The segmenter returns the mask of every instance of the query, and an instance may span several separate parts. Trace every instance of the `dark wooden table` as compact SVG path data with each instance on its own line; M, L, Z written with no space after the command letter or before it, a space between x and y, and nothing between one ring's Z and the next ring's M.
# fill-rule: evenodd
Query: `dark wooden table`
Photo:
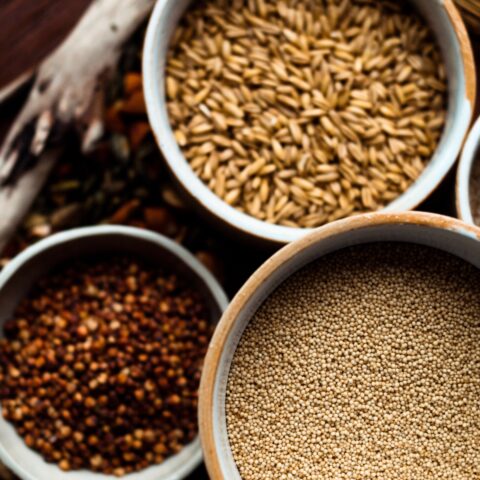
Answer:
M0 0L0 17L2 24L0 31L0 91L16 79L20 75L33 69L66 35L90 2L90 0ZM454 184L455 172L452 170L436 192L418 209L455 216L454 201ZM25 98L26 89L17 94L10 100L0 105L0 140ZM190 480L209 479L203 466L191 475ZM472 38L475 46L480 46L480 38ZM244 249L243 255L249 256L248 250ZM476 55L480 56L480 49L476 48ZM261 259L258 252L250 252Z
M0 31L0 89L8 84L24 72L29 70L34 66L63 39L88 5L91 0L1 0L0 5L0 17L2 24Z

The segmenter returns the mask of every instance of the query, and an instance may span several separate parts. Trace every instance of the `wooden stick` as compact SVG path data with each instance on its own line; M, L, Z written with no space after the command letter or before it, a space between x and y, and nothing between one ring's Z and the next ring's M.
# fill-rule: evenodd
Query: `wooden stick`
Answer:
M124 44L150 12L155 0L95 0L91 5L72 32L60 47L56 50L40 65L27 102L13 124L0 151L0 247L0 251L19 224L47 177L56 157L58 157L65 132L73 128L79 133L82 147L88 151L103 133L101 109L104 83L116 66Z

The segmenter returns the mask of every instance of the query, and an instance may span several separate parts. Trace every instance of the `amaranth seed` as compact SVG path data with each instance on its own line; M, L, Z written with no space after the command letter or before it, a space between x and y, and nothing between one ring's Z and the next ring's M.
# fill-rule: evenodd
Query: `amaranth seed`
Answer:
M478 480L480 476L480 271L462 260L430 248L403 244L378 244L351 248L325 257L292 276L269 297L257 312L244 333L234 357L229 378L226 407L229 439L235 460L243 480L289 479L346 480Z

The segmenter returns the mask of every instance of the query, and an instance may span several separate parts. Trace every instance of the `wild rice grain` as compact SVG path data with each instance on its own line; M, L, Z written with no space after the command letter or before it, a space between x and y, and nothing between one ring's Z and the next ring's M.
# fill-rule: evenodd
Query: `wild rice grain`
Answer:
M329 255L294 274L272 294L258 310L245 330L235 354L229 375L226 404L228 434L234 458L243 480L291 479L296 480L478 480L480 473L480 271L460 259L427 247L402 244L375 244L355 247Z

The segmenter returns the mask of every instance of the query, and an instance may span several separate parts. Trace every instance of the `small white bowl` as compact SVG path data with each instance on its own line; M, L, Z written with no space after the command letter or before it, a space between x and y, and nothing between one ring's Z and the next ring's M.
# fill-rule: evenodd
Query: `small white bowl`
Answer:
M193 172L176 141L169 122L165 96L165 65L170 39L181 17L192 0L158 0L149 23L143 53L143 73L144 89L149 119L158 144L173 176L198 210L206 215L215 223L241 236L267 243L283 244L295 240L308 233L312 229L293 228L269 224L241 212L230 206L213 193ZM403 194L383 210L394 212L414 209L434 191L454 164L459 153L470 123L476 93L476 79L473 55L466 28L452 0L410 0L430 25L439 44L445 61L449 84L447 120L441 140L433 157L417 181Z
M83 256L114 253L127 254L144 259L151 264L161 266L176 273L202 294L208 306L212 323L216 323L228 304L227 298L221 287L211 274L197 259L181 246L167 238L151 232L135 228L119 226L99 226L71 230L51 236L33 245L12 260L0 274L0 337L3 333L3 324L12 314L18 303L26 294L35 281L56 266L69 260L78 258ZM12 425L3 419L0 406L0 461L23 480L100 480L118 478L85 470L68 472L64 472L55 464L48 463L35 451L27 447ZM181 480L190 474L202 461L202 453L198 437L178 453L168 458L161 464L152 466L144 470L126 475L124 479L147 480Z
M468 225L456 219L428 213L410 212L401 214L385 213L365 214L338 221L320 228L283 248L261 266L250 278L234 298L220 320L209 347L201 379L199 413L200 433L206 466L212 480L241 480L229 443L227 428L225 402L228 377L234 354L245 328L259 307L278 286L306 265L319 259L328 254L350 246L379 242L402 242L429 246L452 254L480 268L480 228Z
M475 224L471 207L470 187L472 170L477 157L480 153L480 118L478 118L468 136L461 156L457 172L456 189L456 205L458 217L464 221L471 224Z

